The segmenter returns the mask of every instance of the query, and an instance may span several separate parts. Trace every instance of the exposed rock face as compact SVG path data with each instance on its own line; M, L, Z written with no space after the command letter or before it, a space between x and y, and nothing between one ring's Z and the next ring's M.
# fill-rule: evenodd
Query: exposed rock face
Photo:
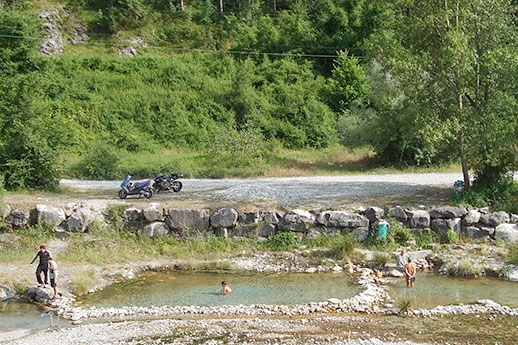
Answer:
M511 281L518 281L518 265L510 265L510 266L507 271L506 277Z
M467 209L461 206L445 206L443 207L439 207L435 209L433 209L430 213L431 218L442 219L449 219L460 218L467 214Z
M297 209L287 213L284 217L279 223L278 226L280 230L283 230L299 232L305 232L311 227L315 225L315 216L311 213L304 210Z
M378 221L379 221L384 217L385 213L383 209L378 207L370 207L365 210L364 215L371 223Z
M74 45L77 44L87 41L89 37L88 34L88 28L83 25L79 23L70 31L71 37L68 41L69 43Z
M145 226L142 230L141 235L150 238L156 237L163 236L168 234L169 229L165 223L156 221Z
M408 217L406 213L402 207L398 205L390 210L389 213L392 216L402 223L406 223L408 219Z
M151 222L160 221L160 222L164 220L164 216L162 210L158 210L158 209L154 207L149 207L151 208L147 208L142 211L143 216L146 221Z
M2 213L2 220L6 220L4 219L11 213L11 209L10 205L6 204L5 203L2 207L1 211Z
M475 241L482 241L490 238L490 237L494 232L494 228L484 229L478 227L470 226L464 226L466 227L462 227L461 233L465 236L471 238ZM493 231L488 231L490 229Z
M265 212L261 212L261 220L265 222L265 224L273 224L275 225L279 223L279 218L276 212L274 211L263 211Z
M465 225L469 226L477 224L480 220L481 214L478 210L470 210L468 212L463 219L462 223Z
M168 213L168 217L167 222L170 228L179 230L186 229L199 229L201 230L210 228L209 227L210 211L207 209L170 209Z
M125 219L128 221L138 221L142 219L143 217L142 212L140 209L133 207L124 210L123 215L124 219Z
M498 226L497 226L495 230L495 239L499 240L500 239L505 241L514 242L518 242L518 225L516 224L502 224Z
M409 226L412 228L426 228L430 226L430 215L427 211L421 210L415 210L413 211L408 211L407 213L409 217Z
M231 208L224 208L215 212L210 218L210 223L211 227L216 228L228 228L236 226L238 218L238 213L235 209Z
M37 224L41 224L46 223L44 224L59 225L66 219L64 209L39 204L36 208L30 211L30 223L34 225Z
M40 31L43 34L44 38L40 44L40 48L39 51L40 55L52 56L61 55L63 51L64 46L63 37L57 22L60 20L60 16L59 11L54 9L44 10L37 16L43 21Z
M62 223L61 227L65 230L73 232L85 232L88 226L89 218L90 213L88 209L84 208L80 208L72 212L72 213L68 219Z
M368 228L369 224L369 220L365 217L356 213L344 211L325 211L320 214L317 220L318 223L326 227L331 228Z
M0 301L3 301L11 299L15 296L14 295L9 288L10 287L0 285Z
M125 46L118 53L120 57L136 57L138 54L137 49L132 46Z
M503 211L498 211L500 212L496 212L489 214L483 214L480 219L481 222L487 225L489 225L495 227L501 224L505 223L509 223L510 219L510 215Z
M10 213L5 219L6 223L10 224L14 228L19 228L24 226L27 225L29 219L29 215L28 213L24 211L19 209L16 209Z
M461 220L460 218L457 218L453 219L433 219L431 223L431 229L435 232L443 235L447 233L451 230L457 233L461 233Z

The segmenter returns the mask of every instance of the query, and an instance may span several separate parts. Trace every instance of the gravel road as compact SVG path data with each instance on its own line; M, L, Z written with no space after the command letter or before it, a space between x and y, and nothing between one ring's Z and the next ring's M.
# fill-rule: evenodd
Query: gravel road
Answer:
M180 179L184 187L180 193L162 193L154 196L152 200L157 202L175 199L188 199L193 202L224 203L248 202L252 201L263 202L285 207L313 206L321 206L334 207L353 202L363 202L381 198L387 203L401 202L404 198L413 197L413 203L426 203L431 197L433 202L447 199L453 191L453 183L462 177L462 173L424 173L422 174L384 174L302 177L278 178L215 179ZM99 191L99 196L113 190L113 196L120 185L120 181L104 181L62 180L60 184L82 190Z

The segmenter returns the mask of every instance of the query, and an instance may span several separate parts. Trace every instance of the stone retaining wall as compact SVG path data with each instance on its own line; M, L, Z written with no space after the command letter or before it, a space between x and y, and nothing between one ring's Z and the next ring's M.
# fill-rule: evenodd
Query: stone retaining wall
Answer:
M208 238L212 236L235 237L248 237L263 240L280 231L289 231L295 233L299 238L348 233L359 241L364 241L380 220L390 216L411 230L414 234L435 233L441 236L447 234L450 230L479 242L491 239L518 242L518 215L510 214L502 211L492 212L487 208L478 209L473 207L449 206L409 209L405 209L400 206L387 209L376 207L362 208L356 211L344 210L307 210L297 209L286 212L274 210L260 210L249 212L241 212L233 208L222 208L213 212L208 209L167 209L153 206L145 209L129 207L122 212L123 226L125 230L135 232L142 236L153 237L170 235L180 237L197 237ZM55 226L57 238L67 238L70 232L87 232L92 219L96 218L106 221L106 210L96 211L75 203L64 208L39 205L29 211L17 209L11 210L8 204L3 206L4 223L1 232L14 232L18 229L29 224L35 225L44 223Z

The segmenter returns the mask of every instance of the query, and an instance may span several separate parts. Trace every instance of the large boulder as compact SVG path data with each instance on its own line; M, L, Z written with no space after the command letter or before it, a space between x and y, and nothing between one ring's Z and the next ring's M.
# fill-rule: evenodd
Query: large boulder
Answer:
M405 211L400 205L397 206L389 210L389 214L398 220L399 222L406 223L408 219L408 216Z
M9 288L9 287L1 285L0 286L0 301L3 301L8 300L14 298L14 295Z
M142 236L150 238L163 236L167 234L169 230L168 226L163 222L156 221L145 226L144 227L141 232Z
M467 214L465 216L462 221L463 224L467 226L471 226L476 224L480 221L481 213L477 210L469 210Z
M20 228L26 225L27 225L29 218L29 213L19 209L15 209L6 217L5 222L10 225L14 228Z
M461 233L461 220L460 218L457 218L453 219L433 219L431 223L431 229L435 232L443 235L447 233L451 230L457 233Z
M366 240L369 234L369 229L365 227L359 227L357 228L356 228L349 233L353 239L354 238L357 242L362 242Z
M510 218L509 214L503 211L498 211L500 212L496 212L488 214L482 214L480 221L485 224L491 226L496 227L501 224L508 223L509 223L510 219Z
M216 228L228 228L236 226L238 218L238 213L235 209L231 208L224 208L215 212L210 218L210 223L211 227Z
M278 224L278 228L281 230L300 232L305 232L311 227L315 226L315 216L311 213L307 211L299 209L295 209L287 213Z
M412 228L426 228L430 226L430 215L427 211L423 210L414 210L412 211L408 211L407 213L409 217L409 227Z
M343 211L326 211L321 213L318 217L317 222L322 225L329 228L347 228L351 229L358 228L368 228L369 224L369 220L366 217L353 212Z
M65 213L63 209L49 206L45 205L39 204L32 210L30 212L29 222L33 225L40 224L49 224L57 226L62 223L65 219Z
M53 291L52 288L42 288L34 286L29 286L31 287L28 287L24 294L25 297L37 302L45 302L49 300L53 295Z
M5 219L11 212L11 206L8 204L3 204L1 210L2 214L2 220L6 220Z
M73 211L71 215L62 223L60 227L67 231L76 232L85 232L87 229L89 221L89 217L90 213L88 209L84 208L80 208Z
M461 230L461 234L476 241L476 242L485 240L490 238L490 236L494 233L494 229L492 228L483 228L471 226L464 226Z
M123 216L125 220L130 222L134 221L138 221L143 219L143 215L141 210L137 208L133 207L131 207L126 209L125 209L123 213Z
M518 215L514 214L511 214L510 217L510 223L518 224Z
M257 227L254 225L237 225L237 226L231 229L230 234L232 236L243 237L247 237L257 235Z
M430 217L436 219L449 219L460 218L467 214L467 209L461 206L442 206L444 207L440 207L433 209L430 213Z
M496 227L495 232L495 239L500 240L502 240L510 242L518 242L518 225L516 224L501 224Z
M267 223L263 225L258 227L257 230L257 234L258 236L267 238L275 234L276 226L273 224L269 224Z
M384 218L385 213L383 209L378 207L369 207L364 211L363 215L368 219L370 223L373 223L379 221Z
M186 229L192 229L203 230L209 228L210 210L206 209L169 209L168 214L167 223L171 229L181 230Z
M149 222L162 222L164 219L163 211L158 209L155 207L151 207L143 209L142 214L145 220Z
M254 211L252 212L247 212L239 213L239 223L244 225L247 224L253 224L258 223L261 219L261 215L260 211Z
M279 222L279 218L277 212L273 211L262 211L261 214L261 221L262 221L266 224L270 224L277 225Z

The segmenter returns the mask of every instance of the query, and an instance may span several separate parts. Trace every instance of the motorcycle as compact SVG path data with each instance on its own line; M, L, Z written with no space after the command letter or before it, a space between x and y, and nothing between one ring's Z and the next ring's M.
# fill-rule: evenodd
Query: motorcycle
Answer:
M121 184L121 188L118 193L118 195L121 199L125 199L129 195L139 195L139 196L143 195L147 199L151 198L153 194L153 190L151 186L152 181L151 179L141 182L135 184L130 181L132 177L131 175L127 175L124 180Z
M178 179L185 176L180 173L171 173L170 175L160 174L155 177L153 185L153 189L157 194L161 191L166 191L171 190L174 192L179 192L182 188L182 183Z

